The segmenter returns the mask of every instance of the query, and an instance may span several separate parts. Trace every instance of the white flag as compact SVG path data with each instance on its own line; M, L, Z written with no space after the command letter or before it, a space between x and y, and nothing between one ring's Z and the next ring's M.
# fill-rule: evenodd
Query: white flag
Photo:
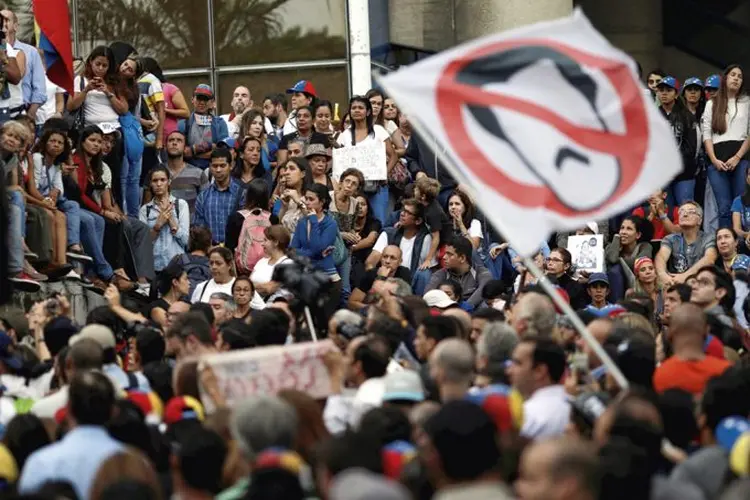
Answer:
M591 24L578 8L569 18L538 24L468 42L390 74L379 82L416 125L417 131L431 136L426 145L445 152L446 165L461 183L465 183L480 208L517 251L530 256L553 231L577 229L589 221L610 217L630 209L682 171L681 159L670 126L640 86L632 59L607 41Z

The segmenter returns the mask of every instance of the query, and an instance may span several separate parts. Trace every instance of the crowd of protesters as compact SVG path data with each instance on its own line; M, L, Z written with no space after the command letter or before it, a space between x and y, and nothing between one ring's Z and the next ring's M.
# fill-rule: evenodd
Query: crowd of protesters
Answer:
M2 10L8 50L0 54L5 69L0 104L0 158L3 163L9 280L17 291L39 292L47 281L74 281L103 295L107 304L90 310L84 321L73 317L69 297L56 292L27 310L6 306L0 313L0 497L81 499L440 499L735 499L750 498L750 369L747 364L750 254L750 194L747 167L750 100L744 91L742 67L731 65L723 74L680 81L658 69L647 74L645 91L672 126L685 165L681 175L629 212L543 241L533 260L582 320L628 382L626 390L550 300L512 246L493 231L464 188L445 169L393 100L376 89L350 99L343 118L309 79L254 101L250 86L237 86L231 97L231 113L220 115L212 86L198 84L189 99L165 78L157 62L123 42L97 47L85 58L70 95L47 79L37 49L16 40L17 17ZM324 355L329 397L320 400L296 389L256 395L230 405L204 355L326 339L334 346ZM385 145L387 180L369 180L355 167L332 176L333 150ZM573 235L602 235L603 273L578 269L565 242Z

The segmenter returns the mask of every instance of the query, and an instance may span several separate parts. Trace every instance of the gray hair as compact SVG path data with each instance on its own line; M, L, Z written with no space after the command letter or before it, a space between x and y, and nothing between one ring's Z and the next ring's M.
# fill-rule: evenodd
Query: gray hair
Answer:
M552 336L556 323L557 315L551 300L546 296L535 292L531 292L524 295L519 301L514 312L514 321L522 320L526 320L526 329L522 332L518 332L522 337L531 336L538 336L549 338Z
M404 297L412 295L412 289L411 285L402 279L398 278L386 278L386 283L390 284L394 284L397 286L393 292L394 295L398 297Z
M222 300L225 304L224 306L228 311L233 312L236 310L237 306L232 296L226 293L222 292L216 292L211 294L210 299Z
M331 319L336 323L337 327L344 324L349 324L361 327L364 323L364 318L360 315L354 312L347 309L340 309L334 313Z
M260 452L271 447L293 448L296 437L298 425L298 416L294 407L277 396L257 395L240 401L234 408L230 425L231 434L237 442L247 459L252 460Z
M473 378L475 366L475 359L474 352L470 343L466 340L455 338L448 338L438 343L431 356L431 363L434 362L442 371L447 382L454 383L466 383L471 384Z
M510 359L515 348L519 341L518 337L514 329L509 325L503 322L491 322L485 326L476 344L477 351L477 355L486 359L487 363L486 370L486 374L493 380L502 379L505 375L505 362Z

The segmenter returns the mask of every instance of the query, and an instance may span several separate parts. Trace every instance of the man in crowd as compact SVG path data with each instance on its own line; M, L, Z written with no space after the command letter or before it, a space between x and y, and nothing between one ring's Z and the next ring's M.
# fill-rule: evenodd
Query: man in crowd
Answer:
M220 148L210 153L211 161L210 169L213 180L207 188L200 192L196 201L193 219L193 225L206 227L211 231L212 239L215 244L223 243L225 238L226 222L230 215L239 209L240 199L242 195L242 188L238 181L230 175L232 166L231 161L231 154L228 149Z
M22 42L17 39L18 19L15 13L7 9L0 11L3 21L3 28L6 38L6 44L16 50L22 52L24 58L20 59L16 55L16 61L23 77L21 83L23 109L14 112L11 108L11 118L24 111L35 121L37 112L47 100L45 69L38 51L36 47Z
M571 307L576 311L585 307L589 301L584 287L569 275L572 263L572 257L569 251L564 248L557 248L551 251L546 263L546 274L556 285L564 290L568 296Z
M400 213L398 224L394 227L385 229L379 236L365 265L367 270L374 269L381 258L382 253L387 245L397 245L401 250L401 266L407 267L412 275L411 284L415 295L422 295L429 281L430 275L429 267L427 258L431 247L431 236L424 224L424 207L414 199L408 199L403 202L403 207Z
M402 251L400 247L395 245L388 245L383 250L381 254L379 267L377 269L373 268L365 273L360 281L355 286L349 299L349 308L355 311L361 310L365 305L364 301L368 292L372 289L375 282L381 280L383 281L389 278L399 278L407 283L411 283L411 274L408 267L402 266Z
M610 290L609 287L609 280L606 273L592 273L586 286L586 290L592 302L584 309L598 315L604 309L612 305L606 300Z
M655 259L656 270L662 285L669 286L673 284L684 283L688 277L695 275L702 267L713 265L717 257L714 235L701 231L703 212L701 208L696 202L687 201L679 209L679 232L667 235L663 240Z
M285 125L288 120L287 112L288 104L285 94L270 94L264 98L263 105L263 111L265 118L265 127L268 137L278 144L284 134ZM289 157L296 157L292 153L291 144L289 146Z
M217 327L233 319L236 308L236 305L232 296L222 292L217 292L210 295L209 303L214 313L214 326Z
M204 170L209 167L211 155L218 142L229 136L226 124L221 118L214 116L213 111L215 102L212 88L206 84L199 84L194 90L192 102L194 110L187 120L180 120L178 128L186 138L186 144L184 155L188 162Z
M189 312L184 314L174 321L171 327L166 333L166 347L167 355L173 356L178 361L185 358L206 353L214 352L214 342L212 336L211 324L205 319L204 315L198 312Z
M291 104L292 110L285 122L283 126L283 135L292 134L298 130L296 117L298 109L307 106L311 106L317 95L316 91L312 83L306 80L300 80L292 87L287 89L286 93L291 95Z
M444 259L444 268L437 271L433 274L425 291L434 290L449 279L454 280L460 284L463 295L459 300L463 300L473 309L480 305L483 300L482 294L484 287L493 277L483 265L474 265L472 258L473 248L470 241L464 237L458 236L448 241L445 248Z
M537 439L558 436L563 434L569 421L570 408L564 387L560 384L566 368L566 356L561 347L551 338L526 336L516 347L513 353L509 374L512 384L526 400L523 407L524 421L521 436L531 439Z
M184 161L184 156L186 140L186 136L181 132L176 130L170 133L167 139L167 166L170 172L170 188L171 192L176 198L185 200L188 204L191 216L194 214L196 200L200 192L208 183L208 179L205 171ZM150 194L149 190L145 191Z
M691 302L702 308L710 325L711 333L715 336L724 344L736 350L740 350L743 346L740 334L735 328L732 317L735 298L735 289L730 275L718 267L712 266L707 266L700 269L697 274L692 286Z
M535 292L530 292L524 294L513 307L511 324L521 339L527 336L532 336L551 337L555 326L557 314L551 300L545 295Z
M229 136L238 139L239 128L242 117L246 111L253 108L253 104L252 96L249 89L244 86L239 86L234 89L230 106L233 112L219 116L226 124Z
M430 376L437 387L440 401L444 403L449 401L463 399L472 385L474 377L474 352L471 345L467 341L457 338L447 338L436 345L429 358L429 368Z

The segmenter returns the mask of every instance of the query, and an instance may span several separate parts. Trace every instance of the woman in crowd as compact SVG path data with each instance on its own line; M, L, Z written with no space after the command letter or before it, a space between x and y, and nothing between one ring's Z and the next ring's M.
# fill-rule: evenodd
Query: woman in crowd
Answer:
M385 97L383 104L383 111L382 113L386 124L385 128L391 135L394 146L395 152L399 158L404 156L408 144L407 139L402 132L400 121L403 116L400 112L394 99L390 97ZM396 127L391 133L389 123L393 123Z
M463 191L457 190L448 198L448 211L453 223L453 231L455 236L461 236L467 239L471 242L474 249L478 248L483 237L481 222L474 217L475 213L473 202Z
M273 273L276 266L291 261L287 255L287 252L290 241L290 235L283 225L275 224L265 229L265 240L263 244L264 252L265 256L258 261L254 268L250 277L255 289L262 297L266 298L278 290L278 283L273 281Z
M252 109L243 114L238 137L242 140L242 144L249 136L260 141L261 162L264 169L264 174L270 174L276 165L278 146L276 142L268 140L267 134L264 125L264 115L258 110ZM240 151L245 150L242 147Z
M268 210L269 205L268 184L262 179L254 179L248 183L245 193L245 203L243 207L231 215L227 221L225 246L234 252L241 243L240 238L243 225L246 219L251 216L260 217L259 224L265 226L270 225L272 216L275 219ZM238 267L238 272L248 272L253 271L250 269L242 269Z
M167 324L167 314L170 307L174 303L187 297L190 289L190 283L187 273L182 265L179 261L175 261L168 264L160 273L157 279L158 289L160 297L150 304L146 313L146 317L150 320L165 328Z
M315 106L314 111L314 127L316 132L330 136L335 132L332 124L333 112L333 107L330 101L326 100L319 100Z
M328 166L331 159L331 155L327 148L321 144L312 144L307 147L305 154L308 164L308 168L306 174L306 185L310 185L317 183L324 185L331 191L335 190L336 182L334 182L329 174Z
M715 235L716 247L718 254L716 265L724 270L728 273L732 274L732 267L738 257L738 245L739 243L737 233L731 228L719 228Z
M368 199L362 195L356 196L357 208L357 214L354 221L353 230L359 238L358 241L351 246L352 255L351 276L351 283L357 284L365 272L365 263L372 249L376 242L381 230L381 223L373 217Z
M199 302L208 303L212 294L220 292L232 295L232 286L235 280L234 274L235 274L232 250L224 247L214 247L208 253L209 264L211 275L210 279L196 286L191 298L191 303L197 303Z
M715 196L718 210L720 227L731 227L731 208L732 200L744 192L746 181L747 161L743 159L748 150L748 128L750 124L750 100L744 91L744 71L739 65L731 65L725 70L719 91L713 99L707 103L702 120L703 137L705 150L711 163L708 167L708 179Z
M374 115L370 99L359 96L355 96L350 99L349 106L349 111L352 121L351 127L345 130L338 136L337 143L341 146L365 146L376 143L385 142L387 158L386 171L390 172L397 159L389 133L382 126L375 124ZM368 195L372 208L374 217L384 224L387 216L389 191L387 183L379 181L366 181L363 191Z
M260 138L250 136L246 136L242 141L240 149L241 156L237 160L231 172L231 176L236 179L243 189L247 188L251 181L256 179L261 180L266 178L266 170L261 160L262 142Z
M338 233L338 227L333 217L325 211L330 202L330 197L327 187L321 184L313 184L307 188L304 204L302 209L305 215L298 223L292 238L291 247L296 250L297 254L309 258L315 268L328 275L332 283L327 302L320 312L328 318L339 303L341 292L342 281L336 269L333 257L333 249Z
M355 168L349 168L343 172L337 188L333 192L333 199L330 204L329 211L336 221L342 239L347 249L347 254L343 263L339 263L337 269L343 280L342 286L345 300L351 291L351 247L360 241L360 237L354 230L354 222L357 215L357 195L364 184L364 178L361 172Z
M654 316L655 324L657 324L664 308L663 288L658 278L653 260L648 257L641 257L636 260L634 264L635 283L632 291L636 294L643 294L649 296L654 306Z
M159 165L152 170L148 177L148 184L152 200L140 208L139 219L151 229L151 236L153 240L154 267L157 272L165 268L170 261L176 256L184 253L188 242L190 219L189 208L187 202L172 195L170 190L171 182L169 170L166 166Z
M686 79L683 85L682 94L685 104L690 113L694 116L698 123L700 123L706 104L706 99L704 93L704 88L702 80L696 77L691 77Z
M277 156L279 163L283 163L289 158L288 144L293 141L302 141L306 147L312 144L322 144L328 147L330 142L330 137L315 131L313 125L313 108L309 106L302 106L297 109L296 117L297 121L297 131L283 136L279 144L279 149Z
M279 192L280 208L278 212L278 217L281 223L291 234L295 231L298 222L303 215L301 208L303 203L305 175L308 168L307 160L303 158L295 158L289 160L280 167L278 188Z
M608 267L607 273L610 281L610 288L613 300L618 300L624 297L626 289L632 287L634 283L633 267L636 260L642 257L652 257L653 249L650 243L650 235L645 233L650 227L645 224L642 218L634 216L627 216L621 224L619 233L613 237L612 242L605 248L605 257Z
M162 69L156 60L150 57L142 57L141 62L145 72L153 74L161 83L164 96L165 114L165 120L163 130L163 136L165 139L173 132L177 129L178 120L189 118L190 113L190 109L186 100L183 94L179 88L165 79Z
M249 318L253 309L252 304L256 291L250 278L246 275L240 275L235 280L232 286L232 294L236 307L234 314L234 318L247 321Z

